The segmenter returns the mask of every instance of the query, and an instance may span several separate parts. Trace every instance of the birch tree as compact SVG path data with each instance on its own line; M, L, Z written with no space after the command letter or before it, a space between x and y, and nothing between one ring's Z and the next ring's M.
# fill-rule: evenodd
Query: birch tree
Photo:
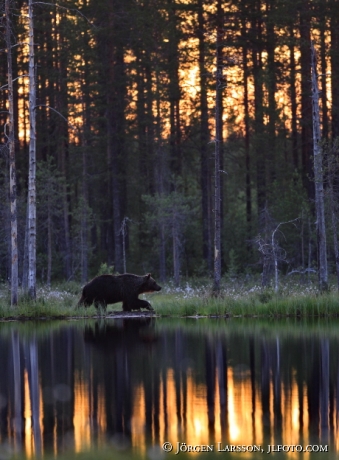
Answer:
M314 179L315 183L315 198L316 218L318 253L319 279L319 287L322 292L328 288L327 248L326 241L326 229L325 218L324 195L323 172L323 157L321 143L320 126L319 103L318 76L316 66L316 52L313 44L311 41L311 48L312 86L312 104L313 126Z
M35 112L36 106L36 93L35 70L34 47L33 12L33 0L29 0L28 5L29 31L29 110L30 130L29 153L29 166L28 189L28 203L27 207L28 231L28 291L29 295L32 299L36 299L36 116Z
M17 207L16 184L16 167L15 154L14 121L14 110L13 87L12 56L11 23L10 0L5 0L6 32L5 30L6 39L7 55L8 77L8 96L9 118L7 125L7 139L9 155L10 194L10 210L11 232L11 305L17 305L18 301L18 254L17 231Z

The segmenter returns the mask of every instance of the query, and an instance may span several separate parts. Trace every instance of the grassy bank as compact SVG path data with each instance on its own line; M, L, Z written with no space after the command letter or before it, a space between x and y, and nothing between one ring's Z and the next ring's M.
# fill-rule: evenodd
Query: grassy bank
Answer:
M315 283L299 284L286 280L277 294L272 288L262 289L258 283L238 280L224 280L219 297L212 294L210 282L198 280L190 280L177 287L170 284L163 287L160 293L145 295L154 308L156 314L162 316L236 316L251 317L262 316L271 317L290 316L299 317L322 316L339 316L339 298L337 289L334 285L325 293L319 293ZM36 301L32 301L21 294L19 305L15 307L10 307L9 294L5 286L0 289L0 319L9 319L61 318L98 316L95 307L76 309L81 289L80 285L73 283L66 283L52 288L44 286L38 288ZM108 306L107 315L121 310L121 304Z
M158 314L174 316L252 316L269 316L273 317L280 316L318 316L339 315L339 299L337 291L333 290L326 293L320 294L317 290L305 292L295 291L275 293L269 289L264 291L254 289L239 294L235 294L224 292L218 297L213 296L208 292L197 294L199 295L192 294L188 296L175 294L159 295L153 303Z

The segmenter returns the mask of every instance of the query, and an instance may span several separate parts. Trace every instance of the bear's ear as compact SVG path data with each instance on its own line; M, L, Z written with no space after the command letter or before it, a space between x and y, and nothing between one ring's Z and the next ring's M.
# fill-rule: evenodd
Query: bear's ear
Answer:
M146 276L146 280L149 280L151 276L151 275L149 272Z

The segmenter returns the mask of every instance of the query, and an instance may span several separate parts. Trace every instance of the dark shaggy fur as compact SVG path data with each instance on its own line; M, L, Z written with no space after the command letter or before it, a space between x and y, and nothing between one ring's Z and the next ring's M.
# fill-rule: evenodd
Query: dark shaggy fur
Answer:
M149 310L153 310L149 302L138 298L138 295L149 292L160 291L161 288L149 274L142 276L131 274L124 274L120 275L101 275L96 277L84 286L81 297L79 301L78 306L84 305L86 307L93 303L97 309L101 304L105 310L108 304L113 304L118 302L122 302L122 307L124 311L139 310L144 307Z

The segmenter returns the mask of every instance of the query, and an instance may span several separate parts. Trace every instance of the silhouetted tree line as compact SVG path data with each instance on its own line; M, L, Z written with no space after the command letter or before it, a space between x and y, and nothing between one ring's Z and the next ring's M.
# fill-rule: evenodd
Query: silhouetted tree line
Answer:
M328 238L332 241L338 213L331 204L337 199L338 173L336 139L339 133L339 5L335 0L245 0L184 2L151 0L96 0L56 2L47 3L33 2L36 82L37 222L37 277L42 281L79 279L83 282L98 272L100 265L105 262L116 271L155 272L162 280L173 276L178 283L181 275L209 276L213 269L214 197L214 142L218 143L221 195L221 272L235 273L262 270L263 261L255 243L260 238L267 243L278 224L300 218L295 226L285 227L281 243L286 254L280 269L302 271L315 269L318 259L314 218L314 200L311 77L311 39L317 51L321 137L331 162L324 161ZM15 151L16 156L19 279L24 282L27 261L27 203L29 135L27 23L27 4L21 0L10 0ZM8 128L8 69L4 11L1 11L0 96L1 153L0 158L0 275L3 280L10 278L11 250ZM330 270L334 271L337 251L333 242L327 251ZM217 60L221 92L218 97L218 115L215 119ZM216 121L223 127L216 140ZM267 271L272 274L274 261L269 261Z

